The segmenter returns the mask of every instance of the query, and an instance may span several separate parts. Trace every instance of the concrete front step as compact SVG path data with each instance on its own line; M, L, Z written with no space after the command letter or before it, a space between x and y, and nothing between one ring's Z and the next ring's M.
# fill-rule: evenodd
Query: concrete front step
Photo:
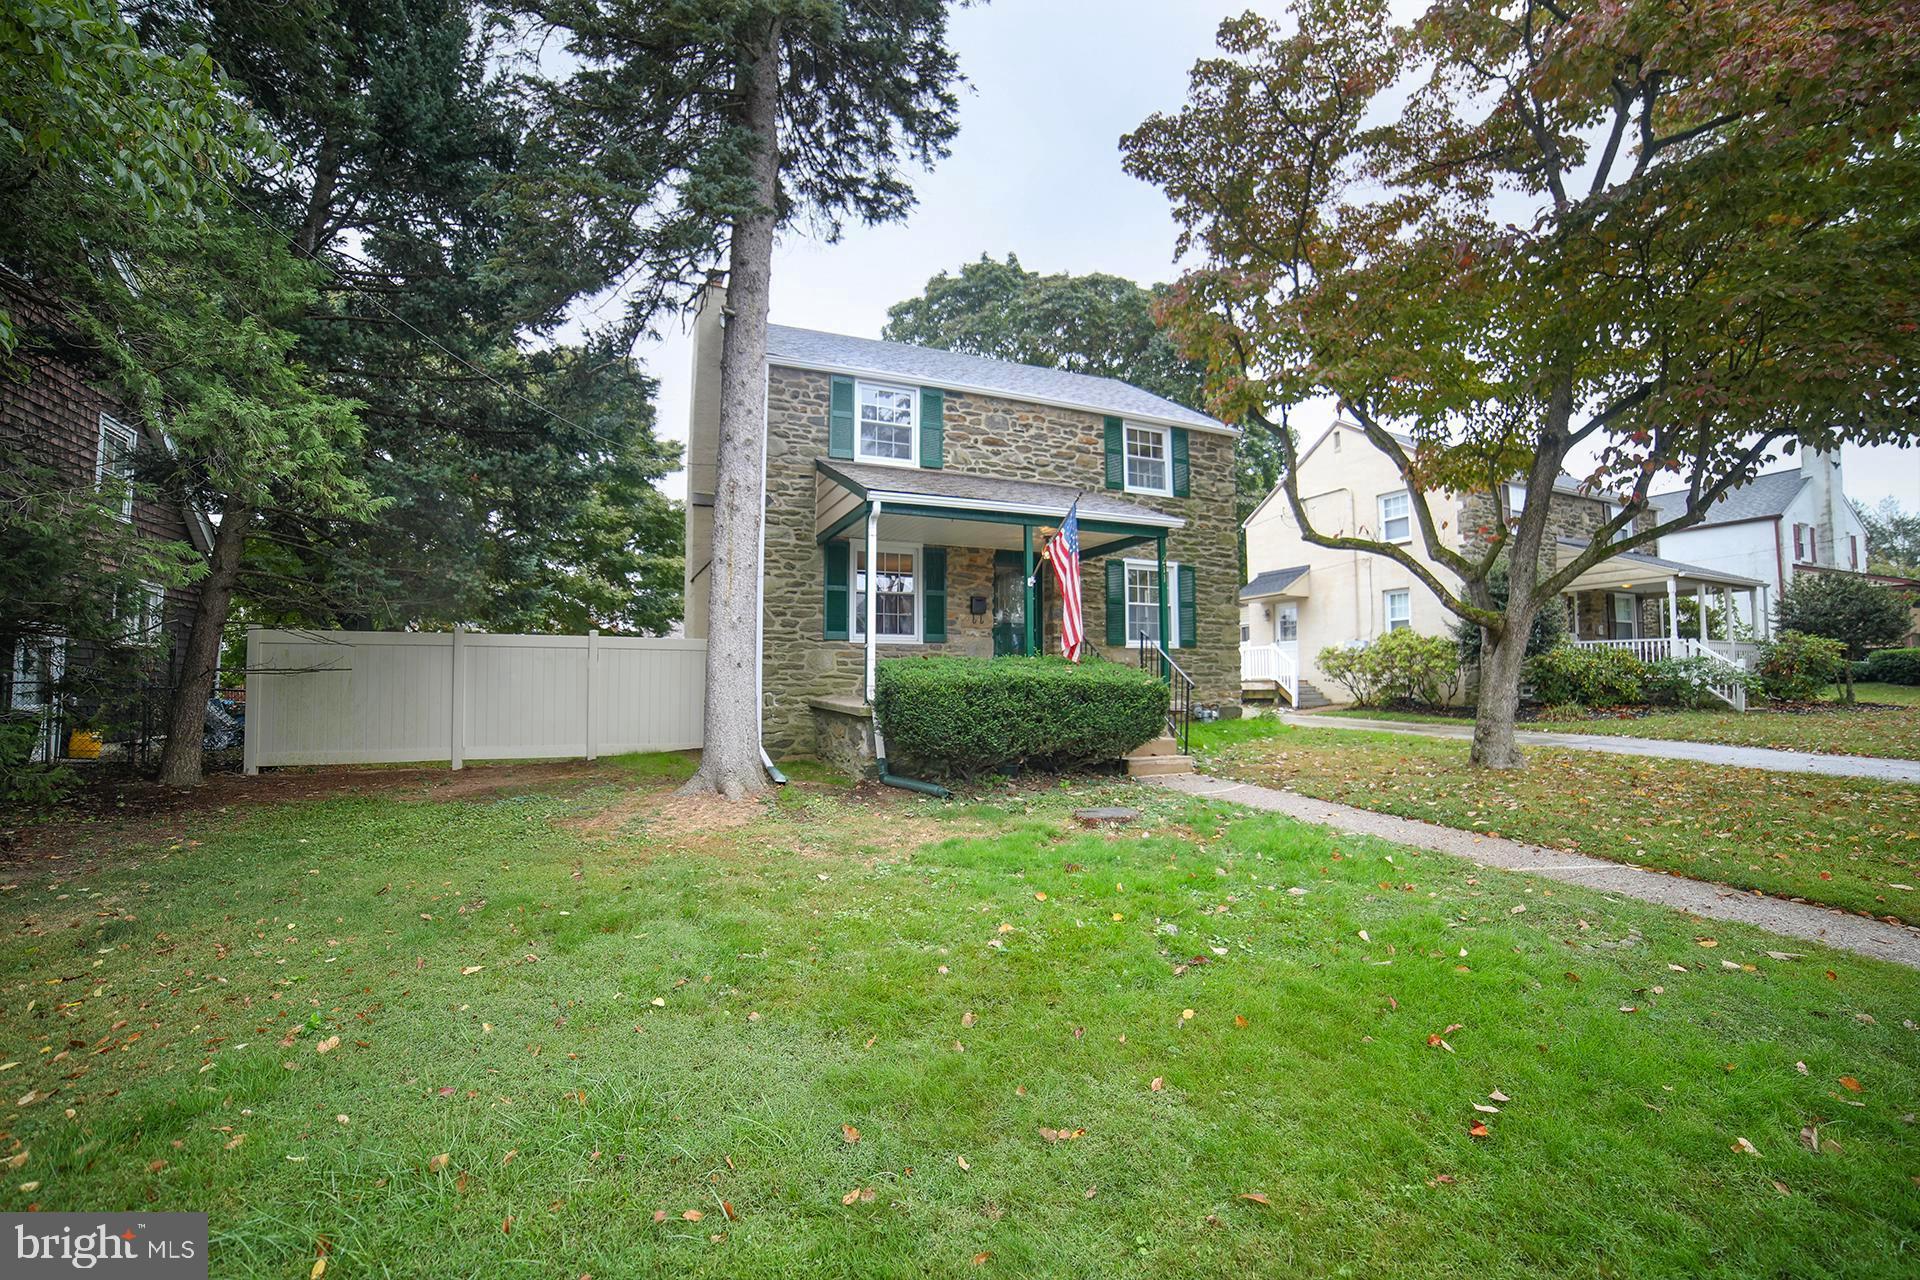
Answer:
M1125 757L1127 775L1131 777L1163 776L1192 774L1194 770L1192 759L1189 755L1142 755L1136 754Z
M1129 754L1129 758L1178 754L1178 744L1170 734L1164 734L1137 747Z
M1309 682L1303 681L1299 683L1299 699L1295 709L1302 710L1311 710L1332 705L1331 701L1315 686Z

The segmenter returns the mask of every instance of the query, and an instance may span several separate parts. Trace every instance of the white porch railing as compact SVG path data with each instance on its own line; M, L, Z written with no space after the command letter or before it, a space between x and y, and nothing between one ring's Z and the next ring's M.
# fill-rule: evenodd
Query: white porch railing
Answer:
M1647 637L1632 639L1604 640L1577 640L1572 643L1577 647L1592 649L1625 649L1646 664L1675 657L1684 658L1704 657L1722 665L1732 674L1727 680L1708 683L1708 690L1735 710L1743 712L1747 709L1746 687L1744 681L1744 656L1737 658L1728 653L1739 654L1743 647L1755 651L1753 646L1732 642L1702 642L1693 638Z
M1284 646L1278 643L1260 644L1243 644L1240 649L1242 683L1271 682L1285 692L1291 704L1298 706L1298 662L1292 646Z

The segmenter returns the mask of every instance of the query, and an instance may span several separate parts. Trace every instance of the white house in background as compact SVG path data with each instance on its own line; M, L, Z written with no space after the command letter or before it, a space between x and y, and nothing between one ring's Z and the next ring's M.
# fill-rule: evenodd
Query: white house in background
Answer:
M1316 661L1322 649L1365 643L1392 629L1409 628L1426 634L1451 635L1457 619L1409 569L1378 554L1323 548L1305 540L1283 491L1275 490L1244 521L1249 580L1241 590L1242 698L1283 700L1304 709L1322 704L1337 692ZM1734 664L1749 658L1752 645L1710 634L1704 641L1679 636L1679 600L1704 598L1719 608L1729 596L1745 598L1749 617L1764 613L1765 580L1756 575L1705 566L1643 549L1611 554L1574 581L1561 596L1574 642L1591 647L1629 647L1645 661L1699 653ZM1453 575L1428 556L1414 523L1410 496L1399 472L1353 422L1337 419L1299 455L1299 490L1310 521L1321 533L1355 535L1398 543L1444 582ZM1442 540L1454 549L1482 550L1500 522L1514 519L1525 505L1525 487L1514 483L1495 493L1429 493L1429 505ZM1550 500L1549 553L1556 558L1577 554L1620 508L1565 477ZM1724 695L1730 703L1744 700L1730 682Z
M1722 497L1699 524L1659 539L1659 555L1765 583L1757 618L1750 601L1734 600L1742 622L1764 635L1771 606L1794 574L1806 571L1864 572L1868 562L1867 531L1845 495L1841 460L1838 452L1803 451L1798 468L1764 474ZM1684 491L1650 495L1650 500L1662 522L1685 510Z

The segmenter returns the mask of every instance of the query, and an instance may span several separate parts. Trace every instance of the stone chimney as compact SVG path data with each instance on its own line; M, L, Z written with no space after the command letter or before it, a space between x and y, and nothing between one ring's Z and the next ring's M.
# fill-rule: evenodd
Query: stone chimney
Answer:
M1800 471L1808 483L1812 499L1816 541L1814 562L1821 565L1845 567L1845 557L1838 543L1847 527L1844 510L1847 501L1844 490L1841 459L1838 451L1814 450L1802 450Z

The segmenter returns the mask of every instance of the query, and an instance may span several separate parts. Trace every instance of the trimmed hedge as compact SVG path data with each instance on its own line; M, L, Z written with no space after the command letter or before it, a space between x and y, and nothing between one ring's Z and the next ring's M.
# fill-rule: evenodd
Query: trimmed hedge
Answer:
M1538 702L1549 705L1574 704L1601 706L1634 704L1643 701L1646 667L1633 653L1623 648L1588 649L1565 645L1526 660L1524 676Z
M1864 676L1856 669L1856 678L1878 682L1905 685L1920 685L1920 647L1875 650L1870 653L1864 663L1865 671Z
M1077 665L1060 658L998 658L925 657L885 660L877 667L875 711L891 759L934 775L967 777L1011 765L1068 767L1117 758L1164 732L1170 692L1161 680L1131 665L1090 659Z

